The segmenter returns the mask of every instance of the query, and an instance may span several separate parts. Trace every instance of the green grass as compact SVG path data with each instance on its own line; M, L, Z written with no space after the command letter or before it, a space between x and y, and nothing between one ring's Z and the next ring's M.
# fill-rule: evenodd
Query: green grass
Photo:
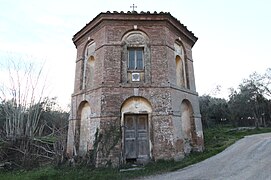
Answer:
M24 180L33 179L39 180L62 179L83 179L113 179L128 179L143 176L156 174L173 171L180 169L208 158L222 151L233 143L247 135L269 132L271 132L271 128L251 129L247 129L239 130L228 127L215 127L217 128L208 129L204 131L205 143L205 149L203 153L193 153L186 157L180 162L170 161L159 161L154 163L150 163L141 170L121 172L117 169L108 168L104 169L91 169L84 167L78 167L74 168L70 167L55 168L50 166L51 167L45 167L29 171L18 171L4 172L0 173L0 179L11 180L18 180L16 179Z

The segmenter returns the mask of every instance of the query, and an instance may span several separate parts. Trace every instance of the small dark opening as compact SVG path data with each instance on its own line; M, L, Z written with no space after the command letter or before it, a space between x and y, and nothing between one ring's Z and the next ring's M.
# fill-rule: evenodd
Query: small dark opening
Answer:
M131 158L133 159L126 159L126 163L129 164L136 164L137 159L135 158Z

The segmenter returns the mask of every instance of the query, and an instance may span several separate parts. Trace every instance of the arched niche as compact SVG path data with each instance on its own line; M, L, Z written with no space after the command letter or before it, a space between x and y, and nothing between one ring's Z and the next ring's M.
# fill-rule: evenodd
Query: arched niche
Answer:
M86 69L86 87L89 88L93 87L94 83L95 73L94 74L95 70L95 57L92 55L88 57Z
M100 122L91 118L91 109L90 104L86 101L82 101L84 102L81 102L78 108L77 114L78 118L78 122L76 126L77 127L77 131L75 141L76 139L75 143L78 143L77 148L78 154L81 156L85 156L88 151L93 149L95 147L93 147L95 139L95 135L97 130L100 126Z
M193 113L193 108L190 101L186 99L182 101L181 106L181 118L183 134L184 138L192 143L193 146L195 144L196 132L195 125L195 121Z
M176 85L181 87L185 87L185 83L184 70L184 62L182 58L181 58L178 54L175 59L176 63Z
M89 88L93 87L94 83L95 71L95 57L96 43L93 41L89 41L91 42L88 42L84 50L84 61L82 69L82 85L83 89Z
M189 82L188 73L187 62L185 58L185 51L182 44L178 41L177 40L174 44L175 57L176 67L176 85L180 87L187 88L189 88Z

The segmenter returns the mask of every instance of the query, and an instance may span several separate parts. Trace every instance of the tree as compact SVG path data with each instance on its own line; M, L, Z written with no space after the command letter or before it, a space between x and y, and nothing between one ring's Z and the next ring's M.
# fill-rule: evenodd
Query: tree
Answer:
M41 111L41 110L46 104L47 99L44 96L45 83L42 80L42 73L43 67L39 68L35 67L33 63L28 64L21 60L7 59L6 64L2 64L7 76L6 82L2 82L3 84L0 90L0 99L3 103L3 110L5 114L5 126L6 136L10 138L33 137L39 131L38 127Z
M255 72L249 76L249 78L244 80L239 86L238 91L232 89L232 91L229 97L229 105L231 112L231 118L236 120L237 125L249 126L253 125L257 127L262 126L266 126L266 119L270 122L270 111L268 107L270 107L270 101L266 98L270 95L270 68L265 75L261 75Z
M26 168L34 167L46 161L51 161L56 160L59 164L59 159L63 159L63 155L65 151L67 124L68 113L61 111L55 109L55 98L49 98L44 95L45 89L45 78L43 78L43 65L39 68L32 63L28 63L25 61L9 59L5 65L2 64L2 67L7 76L3 79L4 81L0 87L0 110L2 130L0 148L0 158L4 161L9 161Z
M203 125L203 126L208 128L209 127L215 125L229 122L229 112L227 102L225 99L212 97L208 95L204 95L199 97L200 108L202 117Z
M271 68L268 68L264 74L262 75L255 72L249 76L249 79L246 79L245 82L248 83L254 84L257 88L260 93L261 91L261 94L267 96L269 98L271 98Z

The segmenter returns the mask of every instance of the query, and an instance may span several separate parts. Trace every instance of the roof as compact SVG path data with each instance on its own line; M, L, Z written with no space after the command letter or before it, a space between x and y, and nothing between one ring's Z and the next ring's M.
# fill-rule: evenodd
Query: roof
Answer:
M103 20L154 20L164 20L169 22L173 25L178 29L181 29L184 34L194 42L193 44L199 39L195 36L193 32L188 30L186 26L181 23L178 19L173 16L168 12L159 12L159 13L155 11L152 13L148 11L146 12L141 11L139 14L137 11L130 11L126 12L120 11L121 12L115 11L112 12L108 11L106 12L102 12L99 14L88 23L79 31L73 36L73 41L77 40L91 29L98 24Z

